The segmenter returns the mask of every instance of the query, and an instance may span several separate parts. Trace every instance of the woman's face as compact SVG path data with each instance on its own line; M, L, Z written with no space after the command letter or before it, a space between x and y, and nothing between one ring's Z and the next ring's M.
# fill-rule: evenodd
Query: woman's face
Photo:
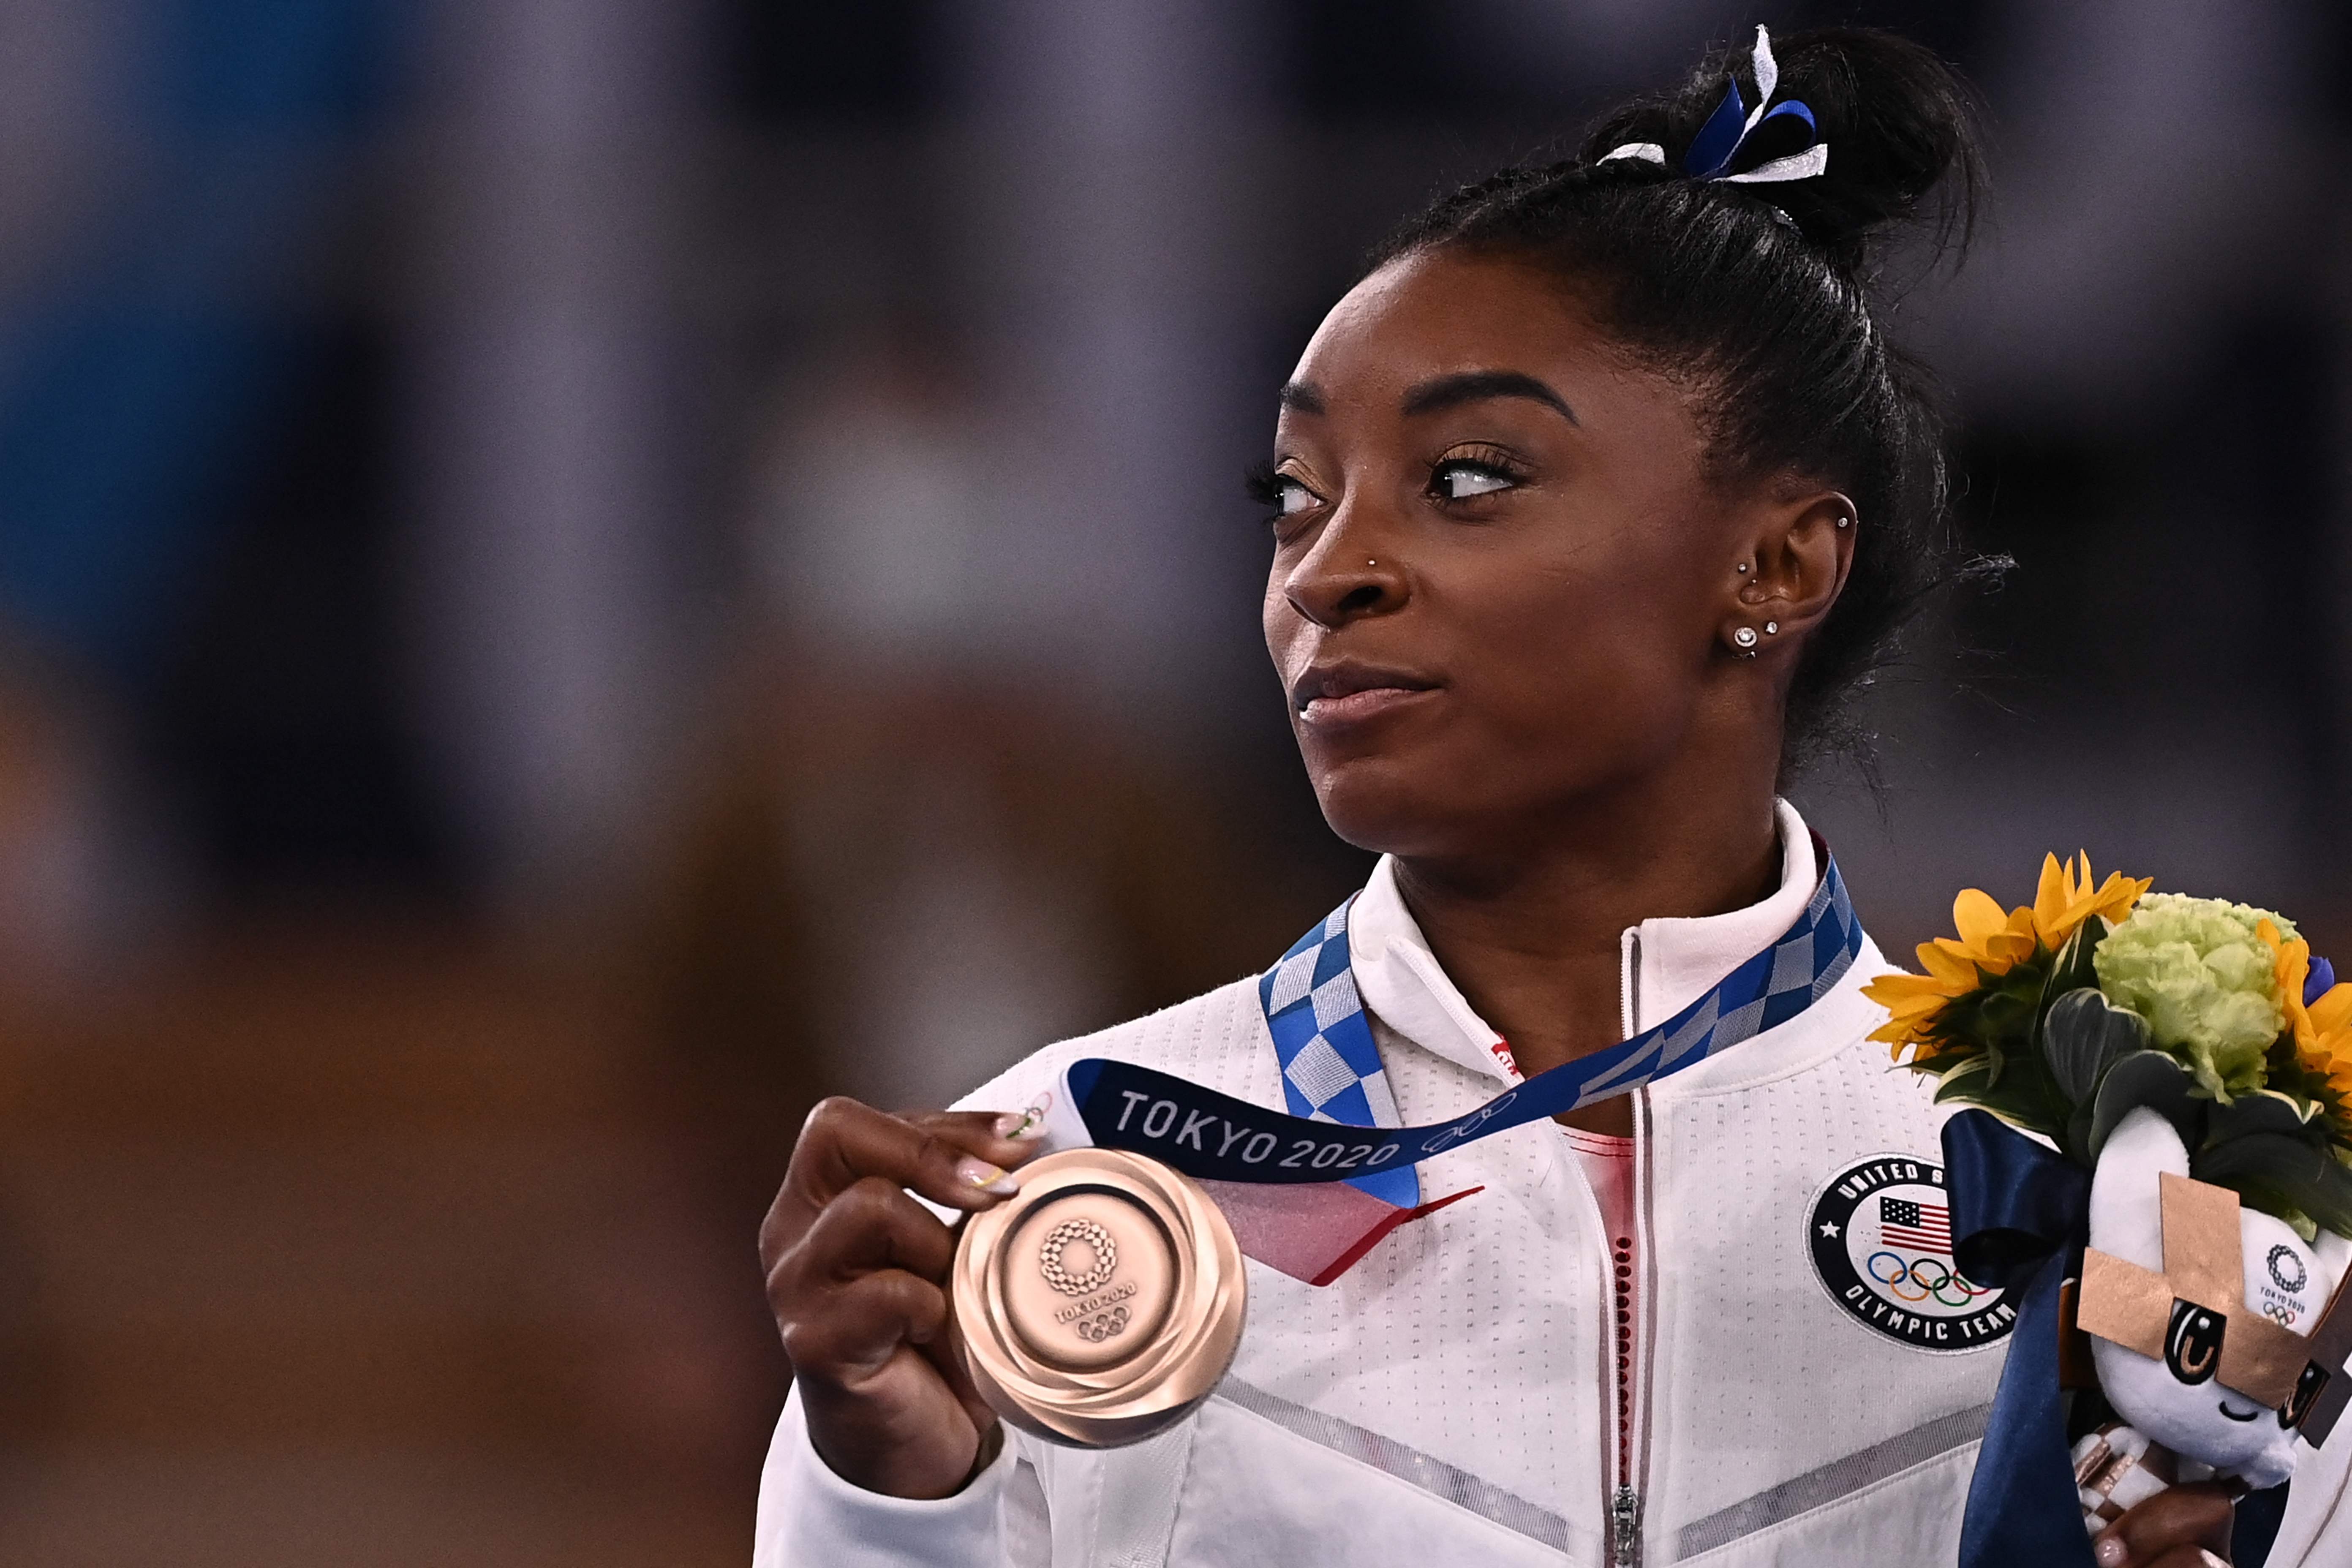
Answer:
M1756 707L1757 682L1725 679L1750 516L1705 473L1703 436L1685 392L1633 362L1587 320L1559 279L1512 262L1440 249L1391 262L1360 283L1322 322L1283 394L1274 454L1275 550L1263 611L1265 635L1316 792L1335 831L1360 847L1409 855L1462 855L1503 848L1577 804L1644 787L1681 760L1730 696Z

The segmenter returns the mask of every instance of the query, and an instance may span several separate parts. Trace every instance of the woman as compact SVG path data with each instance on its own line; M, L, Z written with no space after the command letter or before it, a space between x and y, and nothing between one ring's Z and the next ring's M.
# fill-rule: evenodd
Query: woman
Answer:
M1861 280L1877 241L1974 163L1958 85L1927 53L1884 35L1832 30L1785 39L1777 65L1744 51L1611 117L1571 161L1505 173L1443 199L1393 238L1318 329L1282 394L1273 463L1257 486L1274 515L1264 627L1315 789L1336 832L1385 857L1348 918L1349 959L1378 1044L1387 1122L1430 1123L1679 1014L1801 919L1828 869L1820 846L1774 789L1793 749L1835 736L1837 702L1947 565L1937 427L1916 377L1874 324ZM1220 1394L1165 1437L1110 1453L1055 1449L1003 1431L945 1354L950 1231L902 1189L959 1210L988 1207L1027 1152L1017 1111L1078 1057L1132 1058L1270 1107L1286 1095L1252 980L1028 1059L949 1113L898 1119L836 1100L812 1116L761 1240L772 1305L797 1376L761 1489L761 1563L1949 1563L2009 1321L1937 1260L1938 1112L1864 1037L1883 1018L1858 988L1888 967L1869 944L1795 1016L1630 1095L1448 1151L1420 1167L1430 1192L1484 1191L1394 1235L1328 1288L1252 1268L1249 1330ZM2100 1542L2101 1563L2192 1564L2229 1547L2228 1500L2183 1488L2137 1509ZM2273 1563L2316 1562L2307 1540L2343 1484L2341 1461L2297 1496ZM1718 114L1735 72L1743 92L1803 114Z

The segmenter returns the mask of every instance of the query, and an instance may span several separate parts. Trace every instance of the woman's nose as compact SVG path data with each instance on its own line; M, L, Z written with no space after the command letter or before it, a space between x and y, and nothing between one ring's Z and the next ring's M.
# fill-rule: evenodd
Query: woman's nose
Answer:
M1300 616L1329 629L1368 616L1394 612L1408 597L1407 579L1401 562L1391 555L1383 558L1377 542L1368 542L1362 533L1339 526L1338 518L1293 570L1285 583L1286 597Z

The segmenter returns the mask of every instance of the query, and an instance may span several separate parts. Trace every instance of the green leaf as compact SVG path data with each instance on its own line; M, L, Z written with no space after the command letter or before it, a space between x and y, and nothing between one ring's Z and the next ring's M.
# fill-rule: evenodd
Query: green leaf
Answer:
M2039 1010L2038 984L2030 989L2021 985L2006 984L1986 994L1978 1005L1978 1014L1988 1033L1995 1037L2024 1038L2029 1037Z
M2335 1089L2326 1077L2302 1060L2292 1032L2283 1032L2269 1051L2265 1064L2266 1091L2282 1094L2304 1109L2306 1117L2315 1117L2339 1142L2352 1140L2352 1115L2347 1115L2347 1098Z
M2061 1150L2083 1166L2091 1167L2096 1163L2091 1150L2091 1136L2095 1121L2095 1105L2091 1100L2080 1100L2067 1121L2060 1141Z
M1954 1069L1971 1062L1981 1062L1984 1055L1980 1049L1972 1047L1966 1049L1941 1049L1929 1054L1916 1056L1896 1065L1902 1068L1940 1079Z
M2108 929L2101 917L2088 918L2069 938L2051 961L2049 974L2042 992L2042 1005L2044 1015L2063 997L2081 989L2097 989L2098 983L2093 960L2096 949Z
M2191 1160L2191 1177L2240 1191L2278 1196L2325 1228L2352 1235L2352 1172L2331 1156L2328 1151L2302 1137L2272 1133L2250 1133L2199 1152Z
M2031 1057L2011 1057L2005 1071L1995 1074L1988 1058L1979 1058L1957 1067L1939 1085L1933 1099L1939 1103L1962 1103L1981 1107L2011 1124L2054 1140L2065 1124L2070 1109L2058 1094L2045 1067Z
M2051 1005L2042 1023L2043 1054L2055 1085L2072 1108L2091 1100L2105 1072L2126 1055L2150 1047L2151 1035L2146 1021L2136 1012L2112 1005L2095 987L2081 987L2067 992Z
M2286 1136L2300 1139L2325 1152L2329 1139L2325 1124L2317 1120L2317 1105L2267 1089L2236 1097L2229 1105L2215 1104L2208 1114L2206 1144L2209 1148L2240 1137L2260 1134Z
M2094 1097L2094 1116L2087 1151L2095 1162L2114 1130L2130 1110L2145 1106L2158 1110L2171 1121L2186 1143L2195 1147L2199 1106L2189 1094L2195 1081L2183 1064L2161 1050L2149 1049L2133 1052L2114 1062L2104 1074Z

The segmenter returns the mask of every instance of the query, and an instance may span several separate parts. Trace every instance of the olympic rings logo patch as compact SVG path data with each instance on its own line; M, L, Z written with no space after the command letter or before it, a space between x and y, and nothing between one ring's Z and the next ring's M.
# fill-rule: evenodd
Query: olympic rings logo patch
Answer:
M1833 1303L1866 1329L1916 1349L1944 1354L1979 1350L2005 1339L2015 1324L2014 1310L2001 1302L2000 1292L1969 1280L1955 1262L1949 1199L1941 1166L1914 1156L1885 1153L1849 1165L1827 1180L1808 1207L1806 1244L1816 1276Z
M1871 1279L1896 1299L1910 1303L1932 1301L1948 1308L1960 1308L1993 1292L1971 1284L1947 1263L1932 1256L1906 1258L1895 1253L1881 1250L1871 1255L1865 1266Z

